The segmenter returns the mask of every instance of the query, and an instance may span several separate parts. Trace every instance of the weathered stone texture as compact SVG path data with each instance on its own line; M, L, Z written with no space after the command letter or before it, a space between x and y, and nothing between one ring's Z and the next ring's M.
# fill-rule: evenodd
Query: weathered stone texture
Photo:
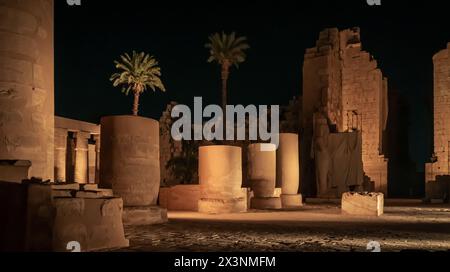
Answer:
M342 197L342 201L341 205L342 213L350 215L365 216L381 216L384 212L384 195L381 193L354 193L350 192L348 193L344 193Z
M359 27L341 31L334 28L322 31L315 47L306 50L303 72L303 113L302 120L304 131L311 134L314 120L314 114L319 111L326 117L333 132L362 131L362 152L365 175L374 183L376 191L387 193L387 159L383 157L382 142L382 136L386 126L388 110L387 101L387 81L377 67L377 63L368 52L362 50ZM306 141L305 148L309 148L312 140L310 135L304 135Z
M12 0L0 1L0 160L29 160L33 163L29 175L53 180L53 166L54 86L54 57L53 34L53 0L44 0L40 1L30 0L16 1Z
M447 192L432 187L439 187L435 183L438 176L450 176L450 93L450 43L448 43L447 48L439 52L433 57L434 69L434 155L433 162L426 165L427 198L443 198Z

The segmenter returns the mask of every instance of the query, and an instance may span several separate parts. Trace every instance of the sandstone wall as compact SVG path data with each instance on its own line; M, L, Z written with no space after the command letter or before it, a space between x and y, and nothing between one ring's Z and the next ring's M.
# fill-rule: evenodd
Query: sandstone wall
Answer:
M434 162L426 165L426 179L427 183L436 181L436 176L445 176L450 175L450 94L450 43L447 44L447 49L440 51L433 57L434 69ZM439 195L439 190L434 190L427 186L427 195L430 197ZM430 191L436 191L433 193Z
M362 145L364 170L368 180L374 183L376 191L387 193L387 159L383 156L382 143L382 138L386 125L388 112L387 99L387 81L378 67L376 62L369 53L362 50L359 27L340 31L335 28L322 31L315 47L306 50L303 72L303 114L302 119L304 135L304 145L307 151L303 152L302 159L308 159L308 151L311 145L313 131L314 113L321 112L327 119L332 132L362 131ZM311 167L308 163L303 162L303 168ZM309 169L304 169L306 174L311 173ZM311 177L304 177L304 180L311 180Z
M0 4L0 160L30 160L32 164L30 175L47 179L53 179L53 155L54 99L54 57L53 34L53 0L24 0L20 1L14 0L2 0Z

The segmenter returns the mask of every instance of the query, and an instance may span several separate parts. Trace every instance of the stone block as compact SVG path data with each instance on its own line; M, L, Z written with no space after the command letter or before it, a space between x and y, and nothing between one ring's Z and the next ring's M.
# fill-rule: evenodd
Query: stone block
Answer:
M200 185L176 185L178 186L171 187L169 192L168 203L168 210L173 211L198 211L198 202L200 199Z
M104 198L113 197L113 191L110 189L102 189L104 190L86 191L80 191L76 192L76 197L79 198Z
M243 198L227 199L200 199L198 203L198 209L203 213L213 214L230 213L239 213L246 212L248 204L246 198L242 197Z
M29 173L31 165L31 161L20 161L22 160L14 161L10 161L0 160L0 180L19 183L29 178Z
M123 220L124 224L129 225L145 225L160 224L168 222L167 213L167 209L162 208L158 206L137 206L135 207L125 207L123 211Z
M342 195L341 209L343 214L363 216L381 216L384 212L384 194L380 193L363 193L349 192Z
M250 207L251 209L266 210L274 210L281 209L282 207L281 198L277 197L274 197L262 198L255 197L251 199L251 203Z
M52 241L53 249L55 251L67 252L67 246L69 242L74 241L78 242L81 247L81 251L90 251L114 248L129 247L129 241L125 239L122 218L123 203L121 198L101 199L60 198L56 198L54 202L56 210L56 215L54 221Z
M281 197L282 208L297 208L303 206L302 197L302 195L300 194L291 194L293 195L282 194Z

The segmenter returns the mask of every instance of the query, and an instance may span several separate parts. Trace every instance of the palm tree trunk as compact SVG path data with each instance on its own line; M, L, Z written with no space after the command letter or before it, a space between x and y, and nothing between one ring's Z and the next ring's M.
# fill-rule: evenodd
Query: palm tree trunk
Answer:
M139 94L140 96L139 92L134 92L134 99L133 108L132 112L133 110L133 115L136 116L138 115L139 101Z
M225 61L222 66L222 100L223 120L223 127L224 137L226 137L227 125L226 115L227 97L227 83L229 75L229 63L226 61ZM225 141L224 144L226 143Z
M224 113L226 112L227 98L227 83L229 75L229 65L227 62L223 62L225 63L222 65L222 104L222 109L224 112Z

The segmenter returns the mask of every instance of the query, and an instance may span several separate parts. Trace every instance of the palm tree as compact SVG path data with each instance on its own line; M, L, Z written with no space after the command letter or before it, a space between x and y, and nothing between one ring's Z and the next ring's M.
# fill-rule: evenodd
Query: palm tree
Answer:
M154 57L143 52L139 53L133 51L131 56L126 53L120 56L121 61L115 61L115 67L120 71L112 75L110 79L115 87L122 85L122 92L128 95L131 90L134 95L134 100L132 112L136 116L138 115L139 99L140 94L147 90L147 88L151 88L155 92L157 88L165 93L165 88L160 78L161 72L158 63Z
M240 63L245 62L246 56L244 50L251 48L246 42L248 38L244 37L236 37L235 31L229 35L222 32L222 34L216 33L209 36L209 42L204 46L210 50L210 56L208 60L209 63L216 61L221 67L222 91L222 107L225 112L227 101L227 83L229 75L229 69L233 64L237 69Z

